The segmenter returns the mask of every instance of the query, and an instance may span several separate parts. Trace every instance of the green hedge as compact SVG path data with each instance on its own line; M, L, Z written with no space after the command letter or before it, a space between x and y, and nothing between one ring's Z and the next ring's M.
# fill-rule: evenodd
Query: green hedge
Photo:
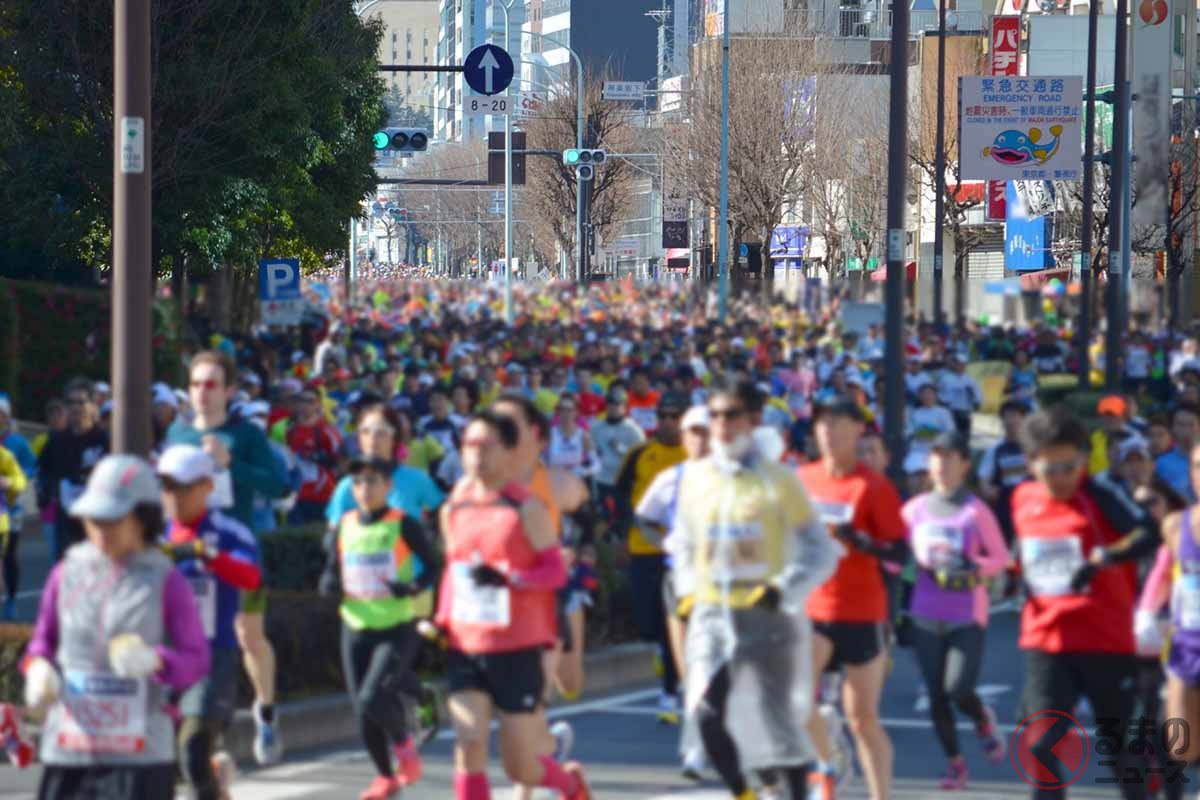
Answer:
M16 417L41 421L45 402L60 395L65 382L78 375L106 381L110 377L111 298L108 290L70 288L39 283L0 279L0 390L12 396ZM154 379L177 384L181 367L176 331L166 305L153 305L153 327L152 350Z

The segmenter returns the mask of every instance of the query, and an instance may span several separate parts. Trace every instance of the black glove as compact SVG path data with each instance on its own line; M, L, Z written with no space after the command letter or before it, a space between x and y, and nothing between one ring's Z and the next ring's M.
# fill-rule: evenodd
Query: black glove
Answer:
M873 543L871 537L855 528L849 523L843 523L836 526L833 531L834 536L848 547L860 550L868 550Z
M402 598L414 596L421 593L422 588L418 583L410 581L390 581L386 583L393 596L397 598Z
M508 579L503 573L491 566L484 564L479 564L472 568L471 575L477 586L492 586L499 587L508 585Z
M782 598L781 594L778 588L772 585L765 584L759 586L754 589L750 596L753 607L770 611L778 611Z
M1089 587L1090 583L1099 570L1099 567L1090 563L1086 563L1075 571L1071 579L1070 586L1071 592L1077 594L1085 592Z

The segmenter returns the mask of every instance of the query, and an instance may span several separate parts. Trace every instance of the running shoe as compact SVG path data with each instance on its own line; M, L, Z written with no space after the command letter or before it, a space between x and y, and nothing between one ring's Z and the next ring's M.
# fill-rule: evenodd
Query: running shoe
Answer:
M253 746L253 753L256 761L261 765L269 765L277 762L282 758L283 746L274 723L262 719L261 704L256 700L253 706L253 715L256 731Z
M575 776L577 780L577 789L572 793L564 795L564 800L592 800L592 794L589 788L584 774L582 765L578 762L571 762L564 765L564 771Z
M968 772L965 760L961 759L950 761L945 772L942 777L940 783L941 790L951 791L964 790L967 784Z
M659 696L657 718L660 723L675 725L680 724L680 703L678 697L662 691Z
M393 745L393 752L397 761L397 769L398 773L396 779L400 786L412 786L420 779L422 772L422 761L415 744L414 738L410 735L403 744Z
M394 777L377 776L368 787L360 796L360 800L387 800L397 795L401 790L401 785L399 780Z
M836 800L837 775L822 771L814 771L808 775L808 800Z
M989 706L984 706L984 713L985 719L983 724L977 726L977 734L985 755L992 764L999 764L1003 762L1007 753L1007 744L1004 738L997 735L996 715L993 708Z
M549 731L555 742L555 748L553 756L554 760L561 764L567 762L573 747L574 739L573 727L566 720L560 720L550 726Z
M698 749L687 752L684 757L681 772L682 776L690 781L698 783L702 782L704 778L703 774L707 767L706 759L702 750Z
M231 789L237 774L235 762L227 751L219 751L211 757L211 764L220 800L230 800L232 796Z

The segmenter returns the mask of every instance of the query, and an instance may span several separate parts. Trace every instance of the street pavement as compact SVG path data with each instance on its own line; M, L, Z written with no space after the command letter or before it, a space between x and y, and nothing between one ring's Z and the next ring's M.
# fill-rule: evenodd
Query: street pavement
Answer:
M584 762L596 800L714 800L729 798L714 781L696 788L678 774L677 729L655 722L655 688L644 688L552 709L552 717L569 719L576 731L575 757ZM902 649L895 652L894 667L885 690L882 713L896 750L894 800L923 800L940 795L937 779L946 764L932 733L921 695L920 681L912 653ZM234 787L233 800L343 800L357 797L374 773L362 749L353 741L321 752L289 754L282 764L265 769L246 768ZM981 693L995 706L1003 729L1009 737L1016 721L1022 671L1022 655L1016 648L1017 614L1003 611L992 616L980 686ZM1020 780L1009 760L997 766L985 763L969 724L959 725L972 777L968 789L953 796L975 800L1028 797L1030 788ZM405 800L445 800L452 797L449 733L445 733L425 751L425 775L419 785L404 793ZM34 797L38 769L21 772L0 766L0 800ZM1117 798L1115 789L1095 782L1108 774L1096 766L1097 756L1093 751L1087 770L1069 790L1072 798ZM855 800L868 797L860 778L848 786L841 796ZM508 797L507 783L496 769L492 771L496 797Z

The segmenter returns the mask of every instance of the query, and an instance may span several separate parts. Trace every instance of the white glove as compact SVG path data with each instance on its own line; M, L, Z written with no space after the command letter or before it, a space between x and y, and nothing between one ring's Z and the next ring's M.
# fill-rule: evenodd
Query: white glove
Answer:
M109 661L115 673L122 678L146 678L159 671L162 665L158 655L154 649L149 646L136 634L121 634L110 640L108 648Z
M42 713L57 700L60 695L62 686L61 678L52 663L41 657L35 657L30 663L25 674L24 693L24 699L26 707L37 715Z
M1164 644L1165 632L1164 621L1159 618L1156 612L1148 610L1137 610L1134 619L1134 629L1137 653L1148 657L1160 655Z

